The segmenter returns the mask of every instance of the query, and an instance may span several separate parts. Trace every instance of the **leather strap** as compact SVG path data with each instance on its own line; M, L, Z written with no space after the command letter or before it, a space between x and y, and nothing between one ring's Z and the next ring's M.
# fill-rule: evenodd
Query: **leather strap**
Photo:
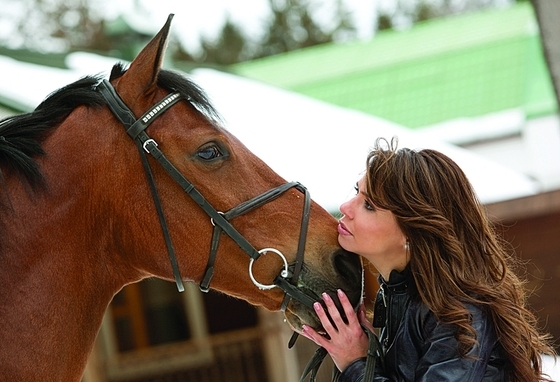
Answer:
M121 99L107 79L98 84L97 88L104 97L110 109L117 118L125 127L127 132L136 143L148 181L151 193L157 212L172 268L175 281L179 292L184 291L184 287L180 273L177 260L163 210L161 202L150 166L146 156L147 147L146 143L149 139L144 130L154 121L156 116L164 112L181 99L179 93L173 93L167 97L137 120L132 112ZM158 147L154 140L152 146Z

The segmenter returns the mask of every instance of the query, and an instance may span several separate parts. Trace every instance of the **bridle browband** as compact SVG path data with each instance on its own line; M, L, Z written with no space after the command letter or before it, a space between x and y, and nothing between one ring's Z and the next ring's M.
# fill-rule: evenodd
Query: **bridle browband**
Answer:
M183 98L180 93L176 92L170 94L139 118L135 118L134 114L122 100L108 80L102 80L96 86L96 90L100 92L107 102L109 108L115 116L124 126L128 135L132 138L137 145L156 208L165 241L175 280L178 289L181 293L184 288L171 238L153 175L146 154L152 155L166 171L203 210L208 215L213 226L214 226L209 256L205 272L199 286L202 292L207 292L214 272L214 264L221 234L225 233L250 257L249 274L254 284L261 289L271 289L277 286L286 293L280 310L285 311L291 297L312 309L315 299L305 294L297 288L297 282L303 266L303 256L305 249L311 202L310 195L306 188L298 182L289 182L274 188L240 204L226 212L217 211L204 197L187 178L186 179L165 156L153 139L149 137L145 130L160 115ZM273 248L268 248L257 250L234 227L229 220L244 214L265 204L277 198L293 187L304 194L304 203L295 266L288 266L286 259L281 252ZM272 251L282 258L284 264L284 268L271 285L263 285L256 281L252 273L252 265L261 255Z

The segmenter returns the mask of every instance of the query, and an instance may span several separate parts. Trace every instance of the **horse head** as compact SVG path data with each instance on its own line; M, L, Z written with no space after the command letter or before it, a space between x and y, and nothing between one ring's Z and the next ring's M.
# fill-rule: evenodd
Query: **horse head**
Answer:
M130 184L126 174L121 187L129 188L126 212L127 231L119 233L129 245L120 256L128 256L127 262L144 276L153 275L172 280L173 274L163 253L172 251L171 263L176 263L175 277L180 289L182 280L197 282L242 299L270 310L277 310L282 307L290 324L299 329L303 323L318 326L311 305L325 291L333 293L339 288L345 290L356 305L360 299L362 279L360 262L356 255L345 252L337 243L336 221L330 214L309 199L304 187L296 183L287 183L222 126L218 117L202 90L181 75L161 69L170 27L171 16L164 27L140 53L126 71L117 65L102 90L110 106L113 98L120 104L111 106L113 114L119 113L119 108L127 108L132 118L104 115L108 125L128 125L113 127L127 133L136 142L140 156L150 153L147 169L140 169L140 159L132 141L128 138L127 163L133 155L137 158L136 173L153 173L153 184L158 196L154 204L147 179ZM143 125L139 122L146 111L150 122ZM157 203L164 220L158 222ZM286 292L293 298L290 302L284 297Z

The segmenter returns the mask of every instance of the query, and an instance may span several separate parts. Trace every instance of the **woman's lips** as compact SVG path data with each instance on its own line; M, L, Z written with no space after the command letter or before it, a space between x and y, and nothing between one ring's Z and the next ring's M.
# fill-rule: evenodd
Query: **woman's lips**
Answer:
M342 235L351 235L350 230L349 232L345 225L341 222L339 222L337 229L339 234Z

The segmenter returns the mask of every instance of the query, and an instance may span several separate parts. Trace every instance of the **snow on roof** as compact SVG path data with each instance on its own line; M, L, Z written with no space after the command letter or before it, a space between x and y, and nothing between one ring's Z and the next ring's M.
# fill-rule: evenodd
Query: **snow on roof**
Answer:
M210 69L196 69L191 76L208 94L224 118L226 128L239 138L245 145L288 181L299 181L309 189L313 199L331 212L338 212L338 206L352 194L354 185L364 171L366 155L378 136L388 138L398 136L401 147L437 149L447 154L459 164L471 181L481 201L487 203L506 200L537 193L536 183L522 174L453 145L426 138L421 133L414 133L399 125L362 113L335 106L247 79ZM69 69L59 69L24 63L0 56L0 94L32 109L54 90L78 79L86 74L108 74L116 60L84 53L70 55L68 62Z
M27 110L32 110L49 94L56 89L61 87L78 79L80 76L73 76L73 72L63 69L36 65L15 60L4 56L0 56L0 93L3 97L11 100Z

